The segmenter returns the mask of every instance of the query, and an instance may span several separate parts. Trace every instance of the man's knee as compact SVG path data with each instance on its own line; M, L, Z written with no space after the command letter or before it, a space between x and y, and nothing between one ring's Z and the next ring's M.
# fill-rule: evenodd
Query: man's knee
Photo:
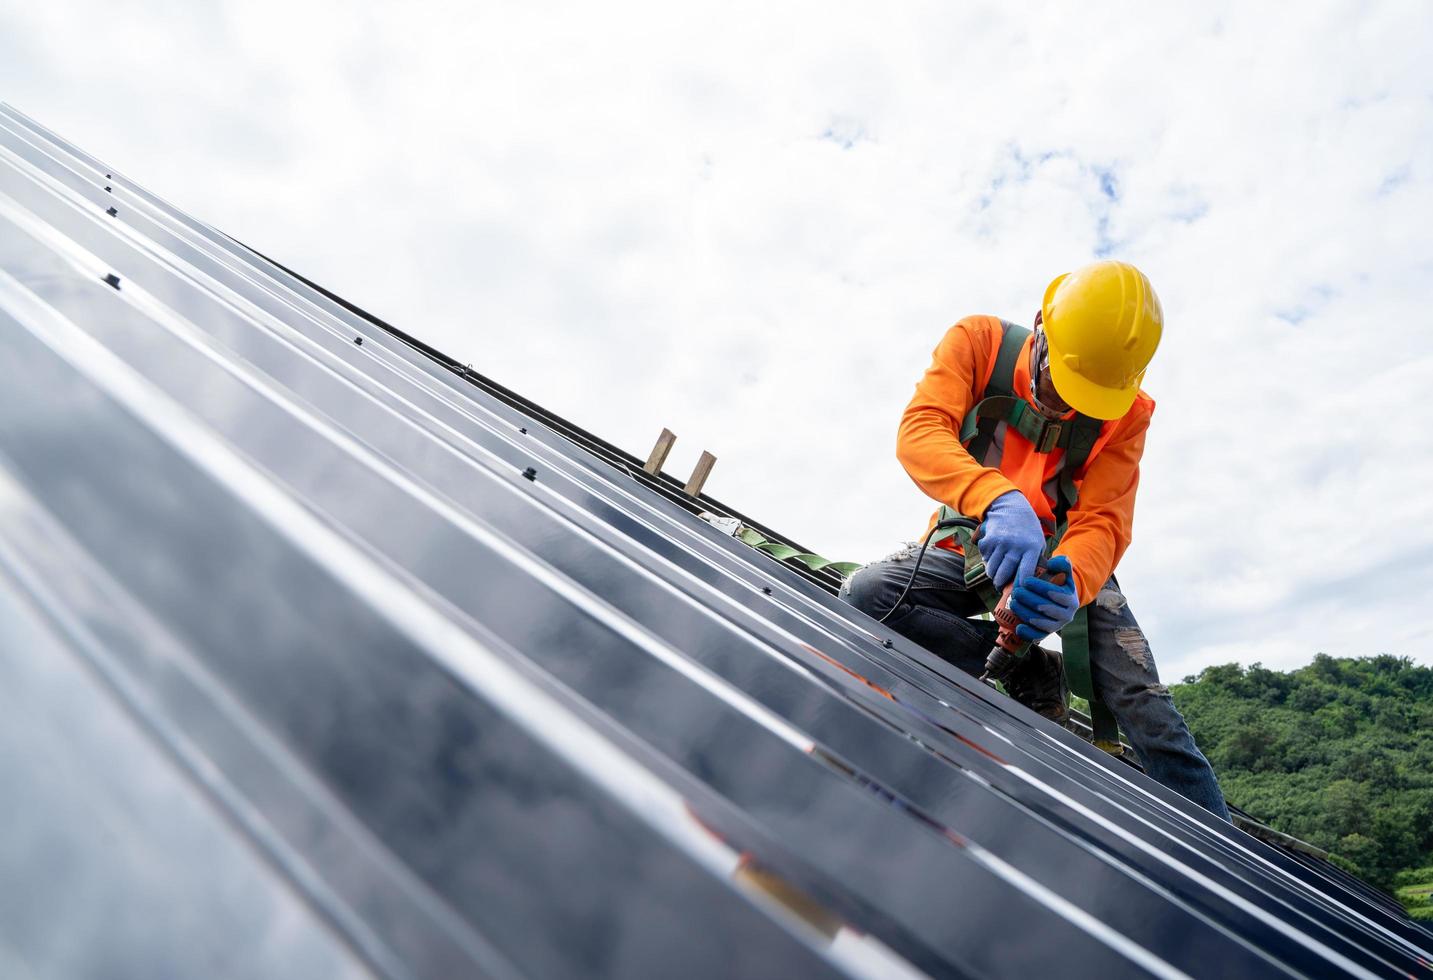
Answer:
M857 570L848 577L841 587L840 597L861 611L876 618L883 616L890 610L898 596L900 590L891 588L894 578L890 573L890 562L882 561L867 565Z
M1102 697L1117 717L1131 740L1148 745L1163 745L1167 743L1182 743L1189 738L1187 727L1166 686L1158 682L1157 678L1145 684L1124 684L1102 693Z

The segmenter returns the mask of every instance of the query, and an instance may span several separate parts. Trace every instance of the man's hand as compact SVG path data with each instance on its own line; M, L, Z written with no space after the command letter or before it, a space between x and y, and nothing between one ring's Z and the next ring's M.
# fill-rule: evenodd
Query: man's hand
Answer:
M976 541L988 574L995 587L1001 590L1010 581L1020 581L1034 574L1045 544L1044 530L1030 505L1020 491L1009 491L994 500L987 510Z
M1079 603L1072 567L1067 556L1058 556L1051 559L1045 569L1046 576L1052 577L1058 573L1065 575L1064 584L1056 585L1046 580L1032 575L1021 579L1011 594L1009 608L1022 622L1015 632L1022 639L1038 643L1046 636L1063 628L1072 621L1079 607Z

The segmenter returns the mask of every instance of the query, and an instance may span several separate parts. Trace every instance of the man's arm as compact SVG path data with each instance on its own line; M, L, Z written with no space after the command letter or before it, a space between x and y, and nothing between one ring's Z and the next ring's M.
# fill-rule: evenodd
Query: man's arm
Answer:
M1139 466L1154 402L1141 392L1127 415L1117 424L1108 441L1088 464L1075 507L1069 512L1067 530L1055 554L1067 556L1072 563L1081 605L1092 601L1114 570L1131 541L1135 497L1139 479Z
M999 321L991 317L971 317L962 320L949 329L933 353L932 360L903 415L897 437L897 458L911 478L927 495L969 517L981 520L995 498L1018 488L1002 474L979 464L959 442L960 425L975 400L977 386L981 385L999 332Z

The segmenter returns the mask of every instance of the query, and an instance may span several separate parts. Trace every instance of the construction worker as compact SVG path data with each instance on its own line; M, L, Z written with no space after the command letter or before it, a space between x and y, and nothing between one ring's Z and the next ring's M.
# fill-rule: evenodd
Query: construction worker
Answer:
M849 602L971 674L981 675L994 631L992 624L968 618L986 611L1003 587L1014 581L1010 608L1021 621L1019 636L1036 643L1064 629L1065 660L1035 644L1005 685L1009 694L1057 721L1065 716L1065 665L1073 683L1078 665L1093 694L1091 708L1106 712L1108 747L1117 747L1117 721L1150 776L1226 820L1229 815L1216 778L1159 678L1150 647L1112 573L1129 544L1139 466L1154 403L1139 387L1162 335L1163 311L1147 277L1127 262L1100 261L1053 280L1030 331L988 315L963 318L946 332L900 421L896 456L917 485L943 506L932 519L963 516L981 521L977 535L931 534L922 554L912 545L851 575L841 593ZM983 596L965 577L967 549L984 562ZM1062 572L1065 585L1050 584Z

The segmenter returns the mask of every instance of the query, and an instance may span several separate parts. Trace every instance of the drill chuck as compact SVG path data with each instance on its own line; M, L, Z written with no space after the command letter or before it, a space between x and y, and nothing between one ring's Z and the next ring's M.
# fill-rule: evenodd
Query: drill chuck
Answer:
M985 666L985 677L992 680L1004 681L1020 661L1023 654L1015 654L996 644L988 656Z
M987 658L984 679L1004 681L1021 661L1028 651L1031 643L1016 634L1021 621L1009 608L1012 593L1015 585L1013 581L1006 585L993 612L993 618L1000 628L996 642ZM1056 585L1064 584L1065 578L1064 573L1057 573L1048 580Z

